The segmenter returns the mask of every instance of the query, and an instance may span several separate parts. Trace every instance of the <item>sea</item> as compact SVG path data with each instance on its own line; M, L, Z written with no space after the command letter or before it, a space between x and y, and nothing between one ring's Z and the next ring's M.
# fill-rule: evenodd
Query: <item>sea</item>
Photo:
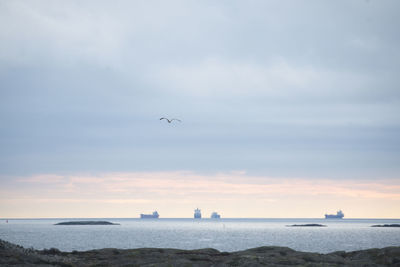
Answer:
M285 246L300 251L326 253L337 251L350 251L391 246L400 246L400 228L392 227L370 227L377 224L400 224L400 219L166 219L162 218L156 219L100 218L102 219L7 219L0 219L0 239L8 241L28 248L41 249L57 248L63 251L80 251L105 248L113 248L126 249L150 247L155 248L195 249L206 248L212 248L222 251L230 252L263 246ZM56 223L74 220L103 220L120 224L116 225L55 225ZM294 224L323 224L327 227L289 227Z

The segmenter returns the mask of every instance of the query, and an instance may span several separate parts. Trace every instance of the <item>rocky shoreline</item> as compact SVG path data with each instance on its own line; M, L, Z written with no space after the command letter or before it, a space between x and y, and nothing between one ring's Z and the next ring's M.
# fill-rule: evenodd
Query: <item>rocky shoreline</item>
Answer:
M84 251L62 252L57 249L40 250L28 249L0 239L0 266L59 266L63 267L82 266L400 266L400 247L390 247L379 249L372 249L349 252L341 251L325 254L295 251L289 248L269 246L228 253L209 248L196 250L163 249L157 248L123 249L116 249L110 248L95 250Z

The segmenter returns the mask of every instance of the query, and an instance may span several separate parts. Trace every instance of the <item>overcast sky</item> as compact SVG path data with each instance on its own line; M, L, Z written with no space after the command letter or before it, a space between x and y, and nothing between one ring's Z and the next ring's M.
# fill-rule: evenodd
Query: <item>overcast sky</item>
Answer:
M30 183L20 183L27 177L32 180L39 174L46 177L91 174L95 180L109 173L151 173L155 174L180 172L202 175L200 180L207 181L219 173L240 173L258 181L272 177L278 179L330 179L331 183L366 180L398 186L400 176L400 49L400 2L395 0L319 1L14 1L0 0L0 184L6 189L24 188L34 195L38 193ZM179 118L182 122L167 123L158 119L165 116ZM400 196L398 188L393 193L398 204Z

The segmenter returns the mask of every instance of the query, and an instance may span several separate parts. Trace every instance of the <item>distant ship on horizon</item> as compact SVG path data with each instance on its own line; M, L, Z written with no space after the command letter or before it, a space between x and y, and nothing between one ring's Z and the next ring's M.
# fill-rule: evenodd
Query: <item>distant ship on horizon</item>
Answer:
M194 210L194 218L197 219L201 219L201 210L197 208Z
M140 218L143 219L158 219L159 217L159 215L157 211L155 211L151 214L140 214Z
M338 213L336 214L325 214L325 219L343 219L344 215L344 213L340 210L336 212Z
M220 219L220 215L216 212L212 212L211 217L213 219Z

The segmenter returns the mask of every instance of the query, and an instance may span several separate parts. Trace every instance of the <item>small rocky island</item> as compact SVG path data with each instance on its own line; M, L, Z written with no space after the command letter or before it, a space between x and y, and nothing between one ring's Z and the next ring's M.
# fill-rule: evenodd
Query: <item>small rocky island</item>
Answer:
M66 222L61 222L54 225L118 225L120 224L113 223L106 221L70 221Z
M373 225L370 227L400 227L400 224L384 224L382 225Z
M285 225L288 227L326 227L326 225L318 224L295 224L291 225Z
M61 266L65 267L82 266L217 266L286 266L290 265L299 266L400 266L400 247L389 247L378 249L372 249L349 252L339 251L326 254L296 251L286 247L265 246L236 252L221 252L215 249L209 248L194 250L166 249L158 248L122 249L109 248L85 251L62 252L55 248L40 250L28 249L0 239L0 266Z

